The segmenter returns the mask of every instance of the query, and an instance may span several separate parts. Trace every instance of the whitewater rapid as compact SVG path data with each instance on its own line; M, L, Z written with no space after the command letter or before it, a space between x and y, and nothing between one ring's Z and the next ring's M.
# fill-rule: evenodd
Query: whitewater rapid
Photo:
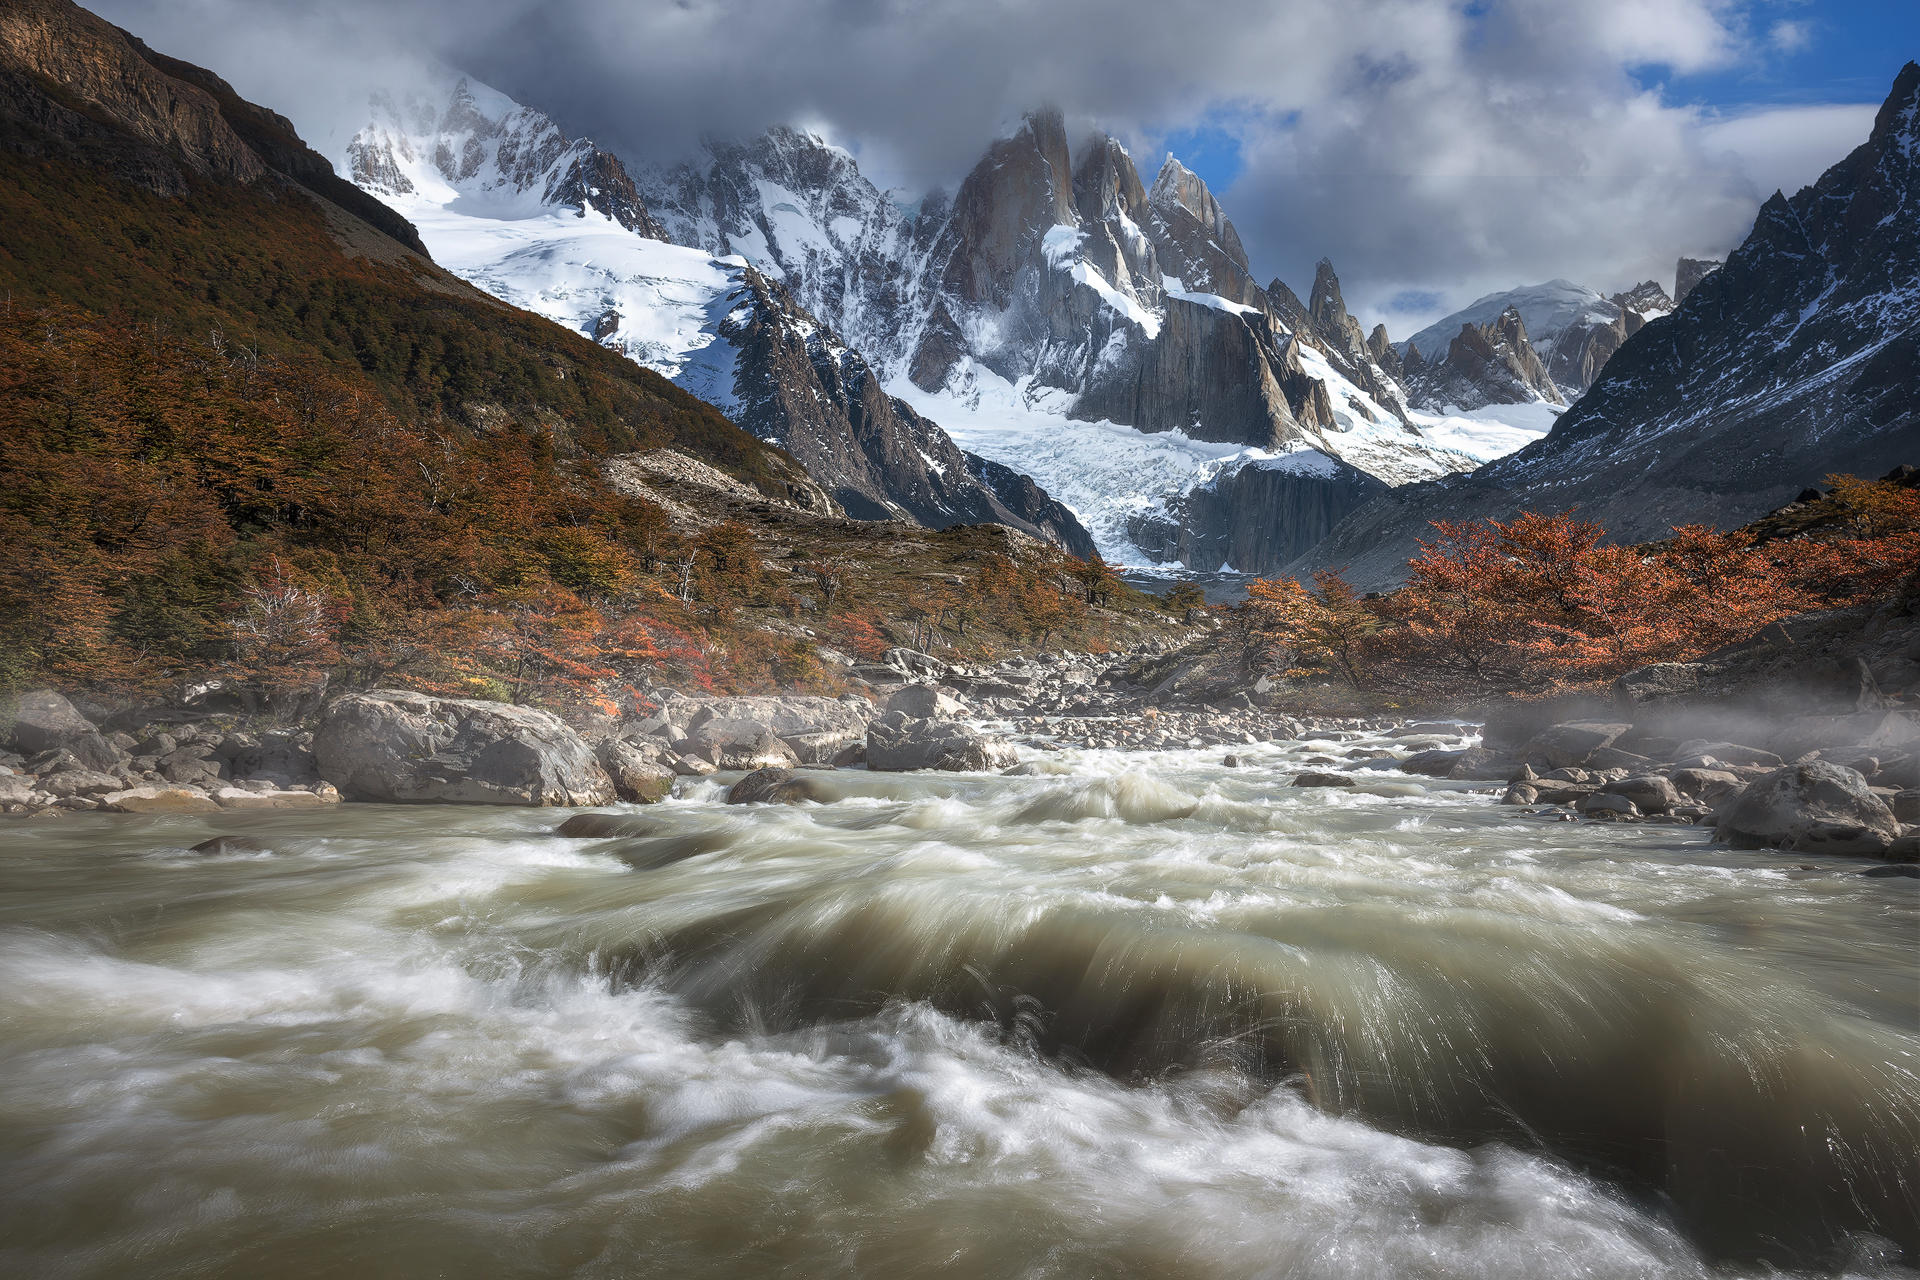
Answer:
M1771 1274L1768 1264L1890 1276L1913 1241L1920 1096L1915 883L1709 847L1696 829L1598 827L1523 817L1462 785L1384 773L1348 791L1285 788L1299 762L1368 747L1328 741L1235 748L1245 765L1223 768L1217 751L1034 756L1019 776L821 774L836 800L800 806L724 806L724 776L633 815L636 835L563 840L554 811L349 806L322 814L149 819L88 815L0 829L0 1273L27 1276L1216 1276L1631 1277ZM184 847L221 831L260 840L265 851L193 855Z

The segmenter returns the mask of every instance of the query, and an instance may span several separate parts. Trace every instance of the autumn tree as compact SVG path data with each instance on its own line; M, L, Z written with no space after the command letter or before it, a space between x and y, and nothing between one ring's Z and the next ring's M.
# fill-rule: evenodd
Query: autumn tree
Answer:
M1367 663L1367 644L1380 628L1380 618L1336 571L1316 571L1311 588L1292 578L1249 582L1247 599L1235 613L1249 666L1258 669L1283 669L1290 675L1329 670L1337 672L1355 689L1360 688Z

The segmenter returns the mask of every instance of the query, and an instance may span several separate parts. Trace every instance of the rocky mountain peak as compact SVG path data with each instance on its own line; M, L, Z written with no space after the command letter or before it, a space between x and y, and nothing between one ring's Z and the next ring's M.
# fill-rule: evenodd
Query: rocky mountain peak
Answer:
M1439 408L1466 408L1492 404L1542 402L1558 405L1566 402L1528 337L1526 324L1517 306L1509 305L1484 324L1463 323L1443 358L1435 362L1417 361L1418 347L1411 347L1404 369L1409 391L1417 402Z
M1177 209L1185 212L1233 263L1241 274L1250 277L1248 259L1237 232L1205 182L1170 154L1164 163L1148 196L1148 201L1165 214Z
M1710 274L1725 264L1718 259L1697 259L1682 256L1676 264L1675 289L1672 298L1676 306L1684 301L1697 285Z
M369 102L370 122L347 144L344 167L355 186L395 197L420 191L423 185L446 185L484 202L531 202L547 207L592 210L641 235L665 239L665 232L649 213L636 185L619 160L586 140L570 140L551 119L463 76L438 93L374 94Z
M1122 144L1109 136L1097 135L1081 158L1073 176L1076 209L1083 224L1099 222L1122 214L1137 224L1144 223L1147 215L1147 195L1130 156Z
M1324 329L1333 330L1344 328L1350 317L1345 306L1336 272L1329 259L1323 258L1317 264L1315 277L1308 301L1308 311L1315 323Z

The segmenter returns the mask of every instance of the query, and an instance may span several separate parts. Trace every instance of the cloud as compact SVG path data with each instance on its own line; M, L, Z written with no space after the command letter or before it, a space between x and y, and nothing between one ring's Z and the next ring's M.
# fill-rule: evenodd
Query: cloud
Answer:
M1774 24L1768 33L1768 43L1775 49L1782 52L1796 52L1807 47L1811 41L1811 29L1805 21L1781 20Z
M1332 256L1353 305L1400 328L1420 320L1409 300L1441 297L1451 306L1488 289L1560 275L1611 288L1670 273L1676 254L1726 250L1747 228L1759 198L1852 126L1821 108L1728 120L1664 100L1652 79L1750 65L1781 37L1738 0L1471 0L1224 0L1176 5L1154 0L337 0L99 0L99 10L169 52L213 67L247 95L287 112L314 142L335 153L363 117L367 91L433 59L467 70L629 159L674 160L704 135L745 136L778 122L808 122L853 151L881 185L953 185L996 134L1038 103L1058 104L1076 127L1101 126L1127 141L1150 178L1165 139L1186 130L1225 131L1237 138L1243 169L1223 198L1261 274L1306 284L1317 257Z

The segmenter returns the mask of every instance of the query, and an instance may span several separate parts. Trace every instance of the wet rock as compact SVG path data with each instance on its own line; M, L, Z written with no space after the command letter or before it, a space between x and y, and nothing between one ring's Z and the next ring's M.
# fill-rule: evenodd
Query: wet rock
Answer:
M1897 878L1920 879L1920 866L1910 862L1905 863L1869 867L1860 874L1870 878Z
M1222 767L1231 768L1237 768L1242 766L1242 760L1238 755L1232 754L1227 754L1222 758L1221 763Z
M1502 795L1500 803L1506 805L1527 805L1539 802L1540 795L1537 787L1525 782L1513 782Z
M541 806L606 804L614 799L614 786L587 743L555 716L537 709L464 699L440 698L406 691L385 690L343 697L328 707L315 734L314 751L322 775L351 799L409 803L462 803Z
M211 855L253 855L273 852L268 846L256 840L245 837L224 835L211 838L189 847L189 852Z
M751 773L734 784L725 796L728 804L763 803L778 803L791 804L805 802L828 803L835 797L819 780L801 775L788 768L762 768Z
M212 799L223 809L243 811L320 808L329 802L322 797L308 790L280 790L258 791L242 789L237 787L225 787L212 792Z
M1896 819L1903 824L1910 824L1920 823L1920 789L1906 789L1896 793L1889 805Z
M870 724L866 744L866 765L871 770L893 772L932 769L951 771L997 770L1018 762L1012 747L959 722L910 718L891 712Z
M1434 777L1448 777L1456 766L1465 758L1466 752L1462 750L1429 749L1416 752L1399 762L1399 767L1406 772Z
M1575 810L1586 817L1617 820L1630 819L1640 816L1640 811L1634 802L1626 796L1608 792L1599 792L1582 797L1575 803Z
M1357 784L1354 779L1348 775L1313 771L1298 773L1289 783L1290 787L1307 788L1351 787Z
M727 849L733 843L725 833L713 831L695 831L657 837L626 840L594 851L618 858L634 870L655 870L698 856Z
M751 742L732 742L712 748L718 768L729 770L755 770L769 768L790 768L798 763L797 755L778 737L768 731Z
M1843 767L1819 761L1780 768L1752 781L1740 795L1719 810L1715 836L1739 848L1769 847L1843 855L1883 855L1901 831L1891 811L1869 788L1861 774Z
M596 758L611 781L619 800L631 803L656 803L670 796L677 772L670 762L673 758L672 753L646 740L638 741L608 737L595 746Z
M1649 814L1665 814L1683 802L1680 791L1672 781L1660 775L1645 774L1631 776L1602 785L1602 794L1619 796L1631 802L1639 812Z
M570 816L555 830L555 835L563 838L590 839L613 837L633 837L658 835L667 830L661 822L651 817L603 813L583 813Z
M145 814L185 814L218 812L222 806L205 793L191 788L174 786L143 786L105 794L99 798L102 806L119 812Z

